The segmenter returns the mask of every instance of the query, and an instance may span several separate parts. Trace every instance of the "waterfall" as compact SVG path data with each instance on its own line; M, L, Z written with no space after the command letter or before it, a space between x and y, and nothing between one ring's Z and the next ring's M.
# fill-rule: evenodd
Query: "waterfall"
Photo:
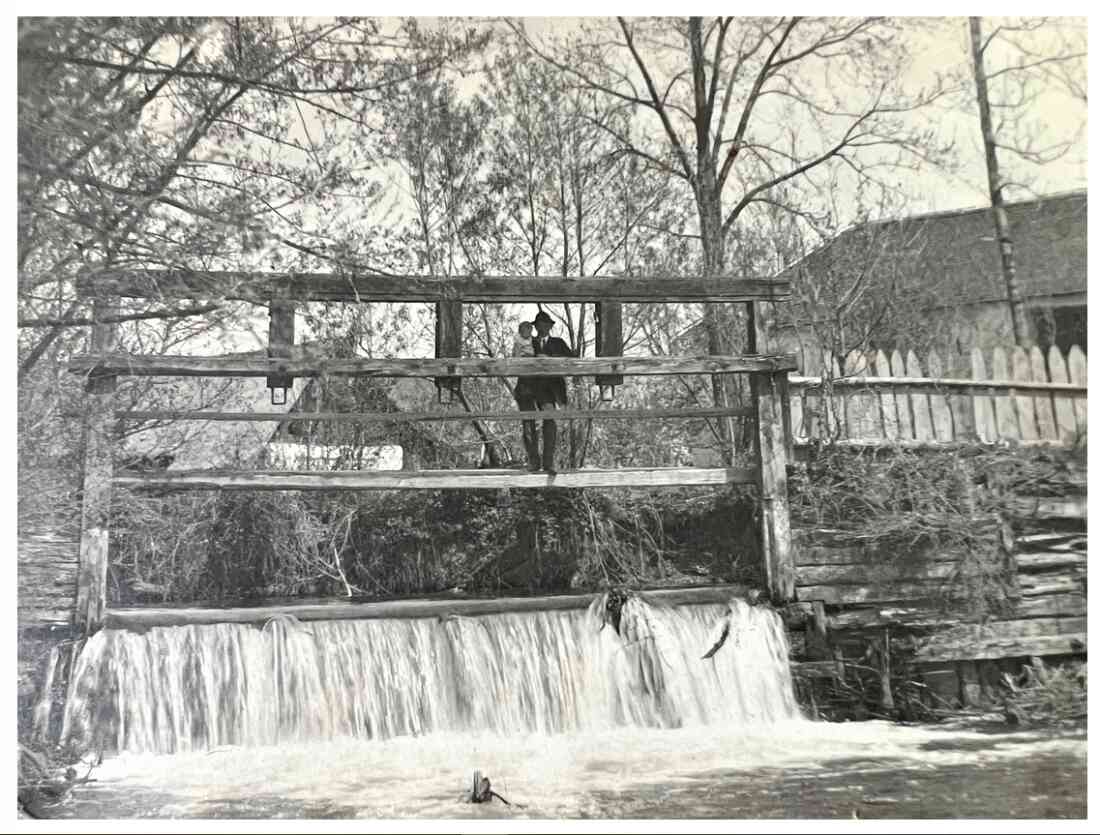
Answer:
M53 646L50 651L47 662L45 678L33 709L32 730L33 738L43 742L49 739L50 721L53 704L53 691L58 667L61 663L62 655L59 646Z
M665 728L693 725L758 725L796 717L783 623L773 611L733 599L728 605L658 606L632 596L622 608L618 629L604 619L602 597L588 609L465 617L300 622L286 616L262 625L224 624L153 628L144 633L104 629L88 640L76 664L62 737L104 751L172 753L226 746L253 746L344 737L376 739L441 732L576 733L625 726ZM728 639L718 651L704 660L716 624L728 623Z

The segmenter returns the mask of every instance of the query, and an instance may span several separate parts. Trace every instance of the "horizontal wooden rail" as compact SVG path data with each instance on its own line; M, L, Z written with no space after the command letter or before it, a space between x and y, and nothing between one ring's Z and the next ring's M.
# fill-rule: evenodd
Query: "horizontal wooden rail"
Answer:
M114 477L114 485L135 489L285 490L454 489L489 489L551 487L574 488L603 487L651 487L744 484L756 483L756 472L750 468L638 468L607 470L585 469L550 473L499 469L471 470L448 470L292 471L259 470L253 471L193 470L122 473Z
M984 380L980 381L967 379L906 377L844 377L835 379L830 383L834 388L863 390L886 389L896 394L907 393L925 393L938 390L949 390L953 393L988 395L992 393L1009 394L1022 391L1053 394L1067 394L1072 396L1087 397L1087 386L1065 383L1001 380ZM797 389L819 388L826 384L821 377L790 376L788 380L790 387Z
M776 372L795 368L794 357L789 355L754 355L732 356L560 358L556 357L510 358L379 359L375 358L335 359L296 357L286 360L261 357L222 356L213 357L108 354L75 356L69 362L69 371L92 376L225 376L258 377L280 374L297 377L342 376L382 377L491 377L529 375L533 376L626 375L659 375Z
M408 619L587 609L596 597L592 593L535 597L509 597L486 599L441 599L352 602L228 608L159 608L109 609L104 617L107 628L142 630L154 627L224 623L262 623L274 617L290 615L301 621L364 619ZM735 597L744 597L749 589L744 586L730 584L640 591L640 596L659 605L692 605L725 603Z
M824 446L846 449L903 450L918 452L931 452L984 449L1004 449L1005 443L974 441L931 441L908 439L853 439L843 438L827 441L816 438L796 438L793 444L796 454L803 455L807 449ZM1007 442L1015 447L1042 449L1064 449L1066 445L1059 441L1043 440L1012 440Z
M321 273L278 274L274 273L162 271L111 271L81 278L78 288L86 296L112 295L146 298L216 298L265 303L272 299L291 301L367 302L371 301L566 302L730 302L787 300L792 293L789 281L765 279L738 279L723 277L627 277L469 276L438 277L419 275L392 276Z
M475 419L508 421L551 418L560 420L589 419L597 420L732 417L750 417L753 413L750 407L732 408L560 409L552 411L482 410L435 412L233 412L221 412L197 410L179 410L115 411L116 419L131 421L154 420L182 420L261 422L304 422L309 421L363 423L379 422L400 423L462 421Z

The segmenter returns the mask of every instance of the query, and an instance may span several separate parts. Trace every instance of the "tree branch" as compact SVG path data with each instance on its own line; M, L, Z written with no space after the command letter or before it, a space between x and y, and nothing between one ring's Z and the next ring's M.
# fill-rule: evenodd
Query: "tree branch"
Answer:
M221 308L222 304L205 304L188 307L150 311L141 313L113 315L100 318L83 317L77 318L63 317L19 318L18 328L54 327L59 328L88 326L98 324L111 324L132 321L191 317L215 311Z

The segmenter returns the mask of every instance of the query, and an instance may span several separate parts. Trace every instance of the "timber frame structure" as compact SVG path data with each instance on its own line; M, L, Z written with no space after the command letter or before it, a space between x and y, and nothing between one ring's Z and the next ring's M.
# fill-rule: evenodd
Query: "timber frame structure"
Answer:
M751 484L759 489L761 542L768 595L778 605L795 599L795 569L787 501L787 463L791 456L787 373L797 368L793 356L759 355L757 303L788 300L788 282L723 278L602 278L385 276L330 274L262 274L168 271L133 271L102 274L80 285L80 292L94 301L91 353L71 359L70 371L84 376L87 399L81 530L75 627L85 637L103 627L128 623L127 618L108 611L106 595L110 515L113 487L229 490L652 487L692 485ZM570 409L555 414L555 418L744 417L755 418L755 459L752 467L692 467L562 471L554 474L509 470L344 471L336 472L201 470L118 474L114 473L114 422L132 416L206 420L287 420L286 413L224 413L201 411L116 412L114 395L118 376L221 376L266 377L272 392L289 387L294 378L329 375L433 378L441 392L457 390L463 377L502 377L528 374L592 375L601 387L619 385L626 375L748 374L752 406L697 409ZM267 358L130 355L116 351L118 297L247 301L268 308L270 325ZM434 302L436 307L436 357L432 359L336 359L304 353L294 347L294 305L312 301L355 303L382 301ZM596 357L461 358L462 302L542 302L590 302L596 304ZM748 310L747 354L726 356L642 357L621 355L621 304L625 302L703 302L746 303ZM309 414L309 420L464 420L482 416L508 420L547 416L543 412L448 412L417 414ZM700 601L713 599L715 590L699 589Z

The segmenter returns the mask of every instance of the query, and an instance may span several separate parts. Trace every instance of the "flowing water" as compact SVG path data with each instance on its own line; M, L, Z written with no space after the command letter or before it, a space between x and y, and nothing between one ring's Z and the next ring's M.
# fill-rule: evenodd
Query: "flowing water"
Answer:
M89 641L77 663L64 728L69 738L105 752L107 757L66 815L88 817L494 817L680 817L847 816L855 810L954 816L943 804L898 808L898 796L922 801L921 780L980 762L986 775L1005 767L1015 780L1021 766L1067 775L1042 796L1063 810L1083 769L1084 739L985 735L866 723L837 725L805 721L793 699L784 627L773 611L744 603L663 608L633 598L624 605L618 628L603 619L599 600L590 610L439 619L299 622L284 618L257 626L230 624L152 629L143 634L104 629ZM466 804L459 799L475 768L492 778L494 789L514 804ZM869 773L908 782L874 789L880 805L865 806Z

